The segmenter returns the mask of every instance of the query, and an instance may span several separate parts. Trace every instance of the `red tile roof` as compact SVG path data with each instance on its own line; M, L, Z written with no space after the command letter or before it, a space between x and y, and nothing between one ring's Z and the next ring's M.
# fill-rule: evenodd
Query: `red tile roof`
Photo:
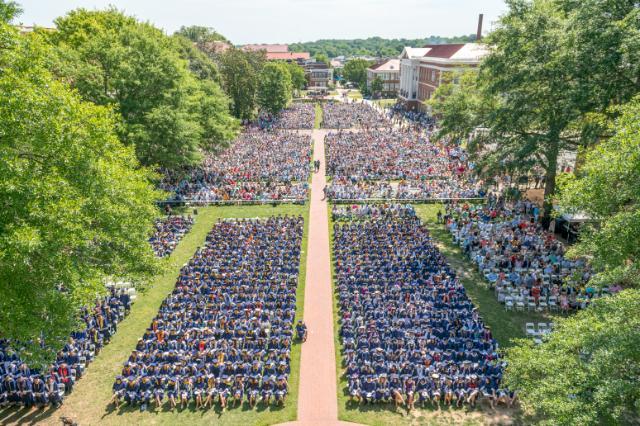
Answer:
M311 58L309 52L266 52L266 60L307 60Z
M295 60L299 59L306 60L310 58L309 52L267 52L267 60L273 61L280 60L289 60L287 59Z
M212 42L207 42L203 43L202 48L206 51L213 53L223 53L232 47L231 46L230 44L223 41L210 41Z
M430 49L423 57L429 57L449 59L465 46L463 42L462 44L451 44L429 45L423 47Z

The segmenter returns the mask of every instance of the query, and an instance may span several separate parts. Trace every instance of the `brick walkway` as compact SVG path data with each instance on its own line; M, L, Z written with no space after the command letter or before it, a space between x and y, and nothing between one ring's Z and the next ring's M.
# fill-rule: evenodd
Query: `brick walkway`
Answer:
M311 188L309 240L307 259L304 319L308 328L308 340L302 345L298 407L298 421L290 424L307 425L323 425L344 424L338 421L335 349L333 327L333 299L332 295L327 200L323 200L323 190L326 184L324 149L324 137L327 131L317 129L312 132L314 143L314 159L322 161L320 171L313 175Z

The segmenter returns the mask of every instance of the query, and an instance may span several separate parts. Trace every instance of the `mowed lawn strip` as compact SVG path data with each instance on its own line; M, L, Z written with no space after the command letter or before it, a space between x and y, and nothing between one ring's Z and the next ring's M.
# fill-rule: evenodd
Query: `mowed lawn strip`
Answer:
M244 405L221 413L218 406L215 410L195 411L192 405L183 411L170 412L165 405L159 410L141 412L132 406L115 410L109 403L112 393L111 389L115 376L119 374L126 359L157 313L162 302L173 289L181 268L205 242L205 237L219 218L249 218L282 215L303 215L305 221L297 291L296 320L303 317L304 286L305 282L309 208L308 203L304 205L220 206L199 208L193 228L181 241L169 259L171 265L170 270L155 279L147 291L139 294L130 314L119 326L116 334L88 368L84 377L75 385L73 393L66 398L63 406L58 410L49 412L47 418L38 418L39 423L59 424L59 416L69 416L82 425L89 424L210 424L214 422L227 425L266 425L295 420L296 416L299 378L300 344L292 344L290 386L290 394L284 407L260 407L251 411Z
M334 322L335 338L339 420L344 421L375 426L398 425L432 425L455 424L473 425L494 424L522 424L522 413L515 409L504 409L493 411L487 407L472 409L466 405L461 409L433 409L430 404L425 408L418 408L409 414L404 408L396 412L393 404L385 404L361 405L351 402L346 390L348 383L343 375L344 369L342 362L342 342L339 335L340 331L339 310L334 260L334 242L333 221L331 215L331 205L329 205L329 225L331 257L332 286L334 297ZM507 313L494 297L493 292L484 287L481 275L477 273L462 281L472 301L479 309L485 321L491 328L495 335L506 336L515 331L512 326L503 327L503 319L523 324L523 330L513 337L524 337L524 320L513 318L524 313ZM436 214L441 205L415 205L416 212L427 226L451 265L458 269L462 267L462 252L459 259L451 256L456 254L442 245L441 239L445 240L448 233L444 230L437 234L436 223ZM489 310L495 310L495 315L487 315ZM535 318L543 316L534 314ZM469 263L466 268L472 268Z

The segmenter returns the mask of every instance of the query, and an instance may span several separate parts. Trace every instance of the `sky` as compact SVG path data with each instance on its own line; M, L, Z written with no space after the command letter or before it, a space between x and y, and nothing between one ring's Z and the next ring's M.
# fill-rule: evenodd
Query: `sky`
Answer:
M126 13L144 21L148 21L170 34L182 26L199 25L214 28L236 44L257 43L289 43L331 38L365 38L375 36L386 38L422 38L431 35L450 36L476 33L478 14L484 12L484 32L490 31L492 23L507 10L503 0L168 0L16 0L25 11L15 22L27 25L53 26L53 20L75 8L100 9L113 5Z

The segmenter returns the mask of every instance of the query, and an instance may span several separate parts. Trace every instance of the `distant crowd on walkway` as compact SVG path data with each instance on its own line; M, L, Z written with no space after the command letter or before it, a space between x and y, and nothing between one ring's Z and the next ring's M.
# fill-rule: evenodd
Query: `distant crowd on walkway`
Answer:
M432 130L436 124L436 119L427 113L415 110L407 110L405 106L401 104L396 104L387 108L386 111L387 116L392 123L399 125L401 125L407 122L412 125Z
M315 122L315 104L307 102L296 102L282 111L279 115L275 116L266 112L262 112L259 116L257 122L258 126L262 129L313 129Z
M329 101L322 104L323 112L322 127L330 129L370 128L390 127L391 123L388 119L374 108L365 103L346 103Z

